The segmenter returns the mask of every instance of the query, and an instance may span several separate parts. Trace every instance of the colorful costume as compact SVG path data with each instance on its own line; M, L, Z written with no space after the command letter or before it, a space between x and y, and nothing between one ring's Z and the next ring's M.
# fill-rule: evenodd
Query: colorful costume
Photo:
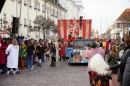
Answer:
M66 49L65 51L66 47L66 44L64 42L60 42L58 46L59 47L59 51L60 61L62 56L63 56L63 60L65 60L65 56L66 52L65 53Z
M19 54L20 58L20 69L23 70L24 68L24 61L27 56L27 46L25 44L21 44L20 46L20 50Z
M91 59L90 63L90 67L92 71L91 75L90 76L90 80L91 86L109 86L109 80L111 77L110 76L110 72L105 70L105 68L109 67L109 65L104 61L104 57L103 57L99 54L95 54Z

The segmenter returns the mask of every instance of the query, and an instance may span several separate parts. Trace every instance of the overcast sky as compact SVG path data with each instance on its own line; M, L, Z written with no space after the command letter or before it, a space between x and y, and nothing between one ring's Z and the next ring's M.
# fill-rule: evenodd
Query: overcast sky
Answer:
M100 34L101 31L102 33L106 31L109 25L111 25L120 15L126 8L130 8L130 0L82 0L84 8L83 12L83 16L85 16L82 18L88 19L92 19L92 28L98 30ZM100 28L101 26L101 30Z

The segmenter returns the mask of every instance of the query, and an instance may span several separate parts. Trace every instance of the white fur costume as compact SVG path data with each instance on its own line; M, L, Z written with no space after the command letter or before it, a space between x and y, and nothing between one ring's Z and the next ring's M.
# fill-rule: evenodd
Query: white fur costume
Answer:
M107 71L104 69L110 66L104 61L103 57L99 54L95 54L91 59L90 63L90 67L93 72L95 72L100 75L109 75L110 73L110 71Z

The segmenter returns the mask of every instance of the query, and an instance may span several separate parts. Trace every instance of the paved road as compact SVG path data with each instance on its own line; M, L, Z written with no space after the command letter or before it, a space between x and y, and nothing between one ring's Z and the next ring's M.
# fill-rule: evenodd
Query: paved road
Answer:
M0 86L90 86L89 83L88 75L87 70L87 66L72 66L68 65L67 61L57 61L57 67L50 67L49 64L50 66L50 61L45 61L47 62L42 63L42 67L35 67L35 69L34 70L28 69L26 69L22 71L19 72L21 73L14 76L13 75L7 76L0 74Z

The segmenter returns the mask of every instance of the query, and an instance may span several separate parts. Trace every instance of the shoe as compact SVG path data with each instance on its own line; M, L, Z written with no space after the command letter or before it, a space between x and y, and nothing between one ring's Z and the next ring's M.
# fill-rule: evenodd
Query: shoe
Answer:
M41 67L41 64L39 64L39 67Z
M16 71L13 71L12 75L16 75Z
M31 69L34 69L32 66Z
M2 69L0 69L0 74L2 71Z
M11 71L7 71L7 73L5 75L9 76L10 72Z
M32 67L34 68L36 66L33 65Z
M15 73L20 74L20 72L18 71Z

